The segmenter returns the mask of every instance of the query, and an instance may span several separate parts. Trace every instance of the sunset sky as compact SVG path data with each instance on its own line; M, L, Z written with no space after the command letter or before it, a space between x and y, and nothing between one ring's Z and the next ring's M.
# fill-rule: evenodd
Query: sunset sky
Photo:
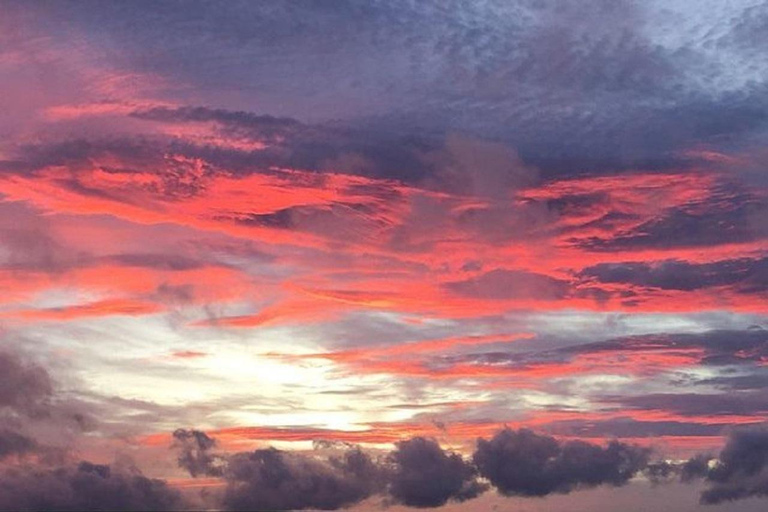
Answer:
M768 15L768 2L757 0L363 0L241 2L233 1L0 1L0 510L247 510L340 509L402 512L418 507L467 512L763 511L768 504Z

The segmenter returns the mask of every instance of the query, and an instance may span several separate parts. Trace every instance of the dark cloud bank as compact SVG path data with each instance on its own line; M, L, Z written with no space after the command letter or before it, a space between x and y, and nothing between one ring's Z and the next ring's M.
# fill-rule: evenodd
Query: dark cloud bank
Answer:
M342 455L322 456L318 452L306 453L286 452L271 448L225 455L214 453L216 441L198 430L178 430L174 433L180 453L178 463L195 476L222 476L225 486L218 500L226 510L283 510L310 509L333 510L349 506L370 497L379 496L387 503L423 508L439 507L451 501L460 502L476 497L492 487L503 496L541 497L604 485L622 486L635 476L643 475L654 483L676 480L686 483L703 479L708 486L701 496L701 503L712 504L749 497L768 495L768 430L750 429L732 431L725 447L717 458L703 453L683 462L653 461L650 449L615 441L603 446L580 441L564 441L526 429L514 430L506 428L489 439L478 439L475 451L470 460L443 449L434 440L418 437L397 443L395 449L388 454L373 456L350 446Z

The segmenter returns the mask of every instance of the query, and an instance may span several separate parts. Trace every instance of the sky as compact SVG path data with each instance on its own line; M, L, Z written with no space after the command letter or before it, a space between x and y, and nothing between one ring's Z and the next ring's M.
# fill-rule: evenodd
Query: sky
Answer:
M0 466L0 510L278 510L613 511L759 511L768 505L768 139L768 2L755 0L390 0L269 2L0 0Z

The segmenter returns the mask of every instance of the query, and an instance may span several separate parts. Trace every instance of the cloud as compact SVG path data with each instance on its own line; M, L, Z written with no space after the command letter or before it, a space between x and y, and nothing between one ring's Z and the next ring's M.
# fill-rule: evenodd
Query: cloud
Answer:
M449 501L463 501L476 497L485 490L485 486L476 479L476 470L458 454L443 451L435 440L417 437L396 444L396 449L388 456L394 466L392 470L389 493L394 501L412 507L440 507Z
M489 440L479 439L473 459L481 475L489 480L500 493L506 496L545 496L552 493L566 493L576 489L605 485L619 486L624 484L648 464L649 453L647 449L612 441L605 447L578 441L561 442L552 437L535 433L527 429L513 430L504 428Z
M455 355L443 355L429 359L420 364L411 360L385 366L373 360L367 363L371 370L407 375L424 375L432 378L470 376L476 377L531 379L534 384L542 377L561 378L590 374L626 374L640 376L658 374L681 368L693 368L704 365L716 370L738 365L748 371L758 368L768 352L768 331L756 327L743 330L715 330L698 333L663 333L620 337L603 341L576 344L549 350L514 350L476 351ZM605 396L608 402L621 403L623 399L633 400L631 396Z
M82 432L91 429L94 423L90 405L61 393L48 371L29 355L2 349L0 353L0 459L15 456L46 461L57 461L65 459L73 443ZM18 338L8 335L6 341L20 342Z
M216 441L208 436L205 432L194 430L178 429L173 432L174 443L174 447L180 451L178 458L178 462L179 466L187 470L193 478L200 475L213 476L222 476L223 472L224 458L219 455L209 453L211 449L215 447Z
M0 460L13 455L22 455L31 451L36 447L35 441L30 438L8 429L2 428L4 429L0 429Z
M697 416L701 417L714 416L753 416L757 418L768 412L768 397L763 389L758 391L745 391L713 394L709 393L666 393L620 397L607 397L602 400L608 402L618 403L627 408L643 410L656 410L665 411L686 416Z
M727 443L716 458L701 454L692 458L680 466L682 480L687 482L704 477L707 487L702 493L700 501L704 504L716 504L753 497L768 497L768 431L764 427L740 428L734 429L729 433Z
M379 480L376 478L378 471L369 458L361 452L354 452L341 459L323 461L310 457L271 448L230 455L224 477L227 483L223 499L224 507L234 511L315 509L333 510L356 503L368 497Z
M255 103L268 106L272 115L381 125L380 131L421 133L451 130L504 141L520 148L524 157L557 172L649 166L668 168L675 165L674 150L705 140L717 142L761 130L765 119L763 68L754 65L765 10L733 4L725 15L700 21L685 1L663 9L656 3L585 1L576 9L553 2L514 3L495 1L456 5L446 12L439 2L395 2L368 7L346 2L324 7L305 2L278 9L238 2L216 10L205 4L181 8L175 3L136 10L112 4L87 9L75 4L29 8L40 21L27 27L30 39L55 19L68 19L74 31L92 35L109 62L120 63L129 75L163 76L165 84L190 84L204 102L222 102L222 90L228 92L226 101L241 107ZM211 118L209 114L189 109L182 114L202 121ZM148 42L163 45L164 53L146 53ZM254 119L230 116L228 122L246 124ZM64 46L65 38L49 36L53 47ZM212 42L209 33L221 35ZM672 31L676 37L660 36Z
M548 276L535 273L514 270L496 269L477 277L462 281L447 283L445 288L455 293L466 296L485 299L498 300L528 299L547 300L555 300L565 297L569 289L567 281L556 279Z
M16 354L5 351L0 351L0 410L8 410L26 415L36 416L45 413L53 392L52 382L46 370L40 366L24 359Z
M602 283L622 283L671 290L691 291L705 288L735 285L736 292L745 293L764 294L768 289L768 258L752 259L726 260L712 263L694 264L685 261L669 260L658 262L653 264L632 262L624 263L603 263L585 269L579 273L579 277L595 279Z
M180 495L169 487L161 480L147 478L137 472L118 471L109 466L82 462L75 466L58 467L52 469L25 467L14 467L5 469L0 475L0 510L21 512L45 510L74 511L144 511L175 510L184 509Z
M552 356L560 355L593 354L616 352L638 353L671 350L691 350L700 352L700 362L707 365L720 366L736 364L751 365L758 363L768 354L768 331L758 326L742 330L711 330L698 333L664 333L623 337L603 341L571 346L551 352Z
M725 244L746 243L764 240L768 237L768 228L758 219L763 219L768 213L768 203L761 195L746 191L722 189L713 190L711 196L703 200L681 204L662 213L658 216L606 239L594 238L581 244L586 249L600 251L655 249L666 249L715 246Z

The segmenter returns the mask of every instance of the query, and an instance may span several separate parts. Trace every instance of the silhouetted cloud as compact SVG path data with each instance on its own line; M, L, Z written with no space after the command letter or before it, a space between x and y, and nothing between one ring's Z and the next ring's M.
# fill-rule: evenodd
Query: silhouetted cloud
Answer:
M210 450L215 447L216 441L208 436L206 433L198 430L177 429L173 433L174 443L174 447L180 450L178 461L179 466L187 470L193 478L200 475L213 476L221 476L223 473L223 467L224 461L222 456L210 453Z
M736 429L730 433L727 443L717 458L717 462L706 472L707 489L701 493L701 503L713 504L757 496L768 496L768 430L763 429ZM700 463L695 474L702 474Z
M463 501L476 497L487 488L477 480L475 468L458 454L444 451L434 440L417 437L396 444L396 448L388 457L395 466L392 470L389 493L396 502L415 507L438 507L449 501Z
M100 465L87 462L82 462L73 467L68 466L50 469L25 467L8 468L0 474L0 510L21 512L46 510L67 511L145 511L176 510L184 507L179 494L170 488L161 480L147 478L137 472L119 472L107 465Z
M566 493L578 488L592 487L604 484L618 486L623 485L646 466L650 453L648 449L613 441L604 447L579 441L560 442L553 437L537 434L527 429L513 430L504 428L489 440L479 439L473 459L481 475L489 480L502 495L543 496L553 493Z
M324 461L307 456L271 448L230 455L224 475L227 485L223 500L224 506L229 510L237 511L313 509L333 510L356 503L370 496L376 486L381 480L377 478L378 470L368 456L358 451L336 460Z

